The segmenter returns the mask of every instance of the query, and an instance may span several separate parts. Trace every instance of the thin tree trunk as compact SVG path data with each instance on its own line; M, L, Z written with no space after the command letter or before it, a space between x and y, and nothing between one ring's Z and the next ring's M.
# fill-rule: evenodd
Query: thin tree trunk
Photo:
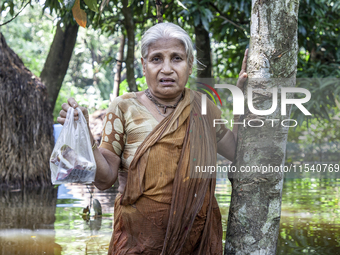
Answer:
M195 26L195 41L197 52L197 60L204 65L199 68L202 70L198 70L197 75L198 78L211 78L212 76L212 67L211 52L210 41L209 32L205 30L205 29L201 22L198 26Z
M249 80L248 84L253 90L253 104L255 109L262 110L270 108L272 104L272 87L294 86L296 73L298 44L297 42L298 0L286 0L262 1L252 0L251 36L247 69ZM279 171L265 174L250 172L236 172L229 175L232 186L232 193L227 230L225 250L225 254L235 254L239 255L246 254L275 254L279 229L282 195L283 173ZM238 141L236 159L233 163L239 171L241 166L280 166L284 164L286 140L287 140L288 128L282 126L281 121L290 117L290 106L287 116L281 116L280 107L273 114L265 116L258 116L251 113L246 108L244 119L246 126L241 125L238 134ZM260 119L265 121L264 126L257 128L250 128L247 123L251 119ZM255 78L291 78L283 80L278 79L271 83L267 80ZM272 127L271 122L267 119L277 119ZM254 121L251 125L257 125Z
M138 91L135 78L134 75L134 61L135 39L135 27L133 19L133 13L132 6L127 7L129 2L129 0L123 0L122 3L123 5L122 12L124 16L124 25L126 30L127 36L127 47L126 66L127 80L130 91L130 92L134 91Z
M100 61L97 54L97 50L93 44L92 45L92 41L90 38L89 42L90 40L89 44L86 40L84 40L86 47L90 50L91 54L91 57L92 61L91 61L93 73L92 80L93 80L93 84L95 87L99 84L100 80L97 76L97 73L95 71L95 63L100 63ZM98 39L99 41L99 38Z
M113 93L110 99L111 99L112 102L114 98L119 96L119 86L121 82L121 75L122 63L124 56L125 37L124 34L122 34L120 40L120 45L119 50L117 56L117 60L116 71L114 81Z
M156 4L157 16L158 23L162 23L163 21L162 6L162 1L158 0L156 0Z
M68 67L72 54L76 41L78 29L79 26L76 24L68 24L61 27L59 22L57 26L57 30L52 43L43 69L41 73L40 78L47 88L49 99L51 106L51 110L53 111L62 83L67 71Z

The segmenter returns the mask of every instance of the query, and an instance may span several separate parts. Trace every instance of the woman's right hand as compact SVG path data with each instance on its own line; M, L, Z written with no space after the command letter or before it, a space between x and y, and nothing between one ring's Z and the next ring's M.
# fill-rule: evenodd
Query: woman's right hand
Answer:
M69 98L68 101L68 103L63 103L62 106L62 110L61 110L58 118L57 119L58 122L62 125L64 125L66 118L68 109L71 107L75 109L78 107L80 108L87 122L87 126L89 123L89 117L87 109L84 107L80 107L74 98ZM78 112L76 109L74 112L74 120L78 120L79 119Z

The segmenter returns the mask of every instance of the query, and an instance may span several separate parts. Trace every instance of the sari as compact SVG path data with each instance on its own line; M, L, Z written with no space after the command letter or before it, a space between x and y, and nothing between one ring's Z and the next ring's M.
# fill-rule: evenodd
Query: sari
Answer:
M184 97L173 112L159 123L144 140L138 148L129 167L126 184L123 194L118 194L115 201L114 210L114 230L109 249L109 255L136 254L164 255L171 254L200 254L205 255L222 254L222 231L221 216L216 199L214 195L216 180L212 174L195 170L195 166L216 166L217 149L215 128L213 128L213 119L220 118L221 111L208 100L207 115L201 115L201 93L185 88ZM162 190L157 190L158 183L156 178L169 173L173 175L173 181L163 189L171 190L170 198L162 194Z

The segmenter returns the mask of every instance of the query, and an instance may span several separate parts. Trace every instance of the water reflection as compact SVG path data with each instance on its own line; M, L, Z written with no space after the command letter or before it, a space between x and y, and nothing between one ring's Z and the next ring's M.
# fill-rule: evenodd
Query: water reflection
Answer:
M108 246L112 232L112 220L114 200L118 190L114 188L101 192L91 185L68 184L53 188L13 190L0 190L0 255L25 254L83 254L107 254ZM287 179L284 183L281 223L277 254L340 254L340 200L339 193L340 179ZM223 218L222 222L224 230L226 230L230 199L231 187L229 181L225 178L217 179L216 194ZM100 204L102 214L98 214L99 206L96 201Z
M0 254L8 255L17 254L61 254L61 246L55 242L55 233L54 228L57 198L57 189L52 187L47 188L29 189L16 189L0 190Z
M292 219L287 218L283 217L281 221L281 225L279 241L277 249L277 254L340 254L340 237L339 233L340 227L339 225L329 224L321 224L313 222L308 220L300 223L295 221L292 225Z
M286 179L284 183L283 191L279 237L276 255L297 254L310 254L331 255L340 254L340 189L340 179ZM217 183L217 198L221 209L224 234L226 230L231 188L230 183L227 179L220 179Z
M59 187L55 226L56 234L56 242L62 246L63 250L62 254L107 254L110 239L112 232L112 220L114 199L117 193L117 185L107 190L103 191L98 190L92 185L66 184ZM96 200L100 203L101 211L101 215L96 214L94 209L99 206L96 204Z
M339 195L340 179L286 179L284 185L284 190L282 208L282 213L278 246L278 254L340 254L340 197Z

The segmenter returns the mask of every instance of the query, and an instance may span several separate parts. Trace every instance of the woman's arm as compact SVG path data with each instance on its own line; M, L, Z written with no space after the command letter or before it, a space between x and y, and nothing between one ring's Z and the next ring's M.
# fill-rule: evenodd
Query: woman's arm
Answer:
M110 151L104 148L97 148L93 151L97 167L96 172L95 181L93 182L96 187L101 190L108 189L114 184L117 179L118 175L118 171L120 164L120 159L117 155ZM57 119L58 122L63 125L65 121L68 109L71 107L76 108L78 107L81 109L83 114L86 119L89 131L91 144L93 145L95 141L90 130L89 125L89 117L87 109L83 107L79 107L78 104L73 98L69 98L67 105L65 102L62 106L62 109L60 115ZM78 112L74 111L75 120L78 120Z
M233 128L232 131L228 129L227 133L223 136L223 137L217 144L217 152L224 157L229 160L232 161L234 160L236 148L237 140L238 125L237 124L235 125L233 124ZM238 122L239 117L238 115L234 117L234 122L232 123Z
M121 159L115 154L109 150L104 148L96 148L94 151L94 155L96 162L97 168L96 173L95 180L93 183L98 189L103 190L110 188L115 182L117 180L120 163ZM94 144L94 140L91 133L91 144Z

